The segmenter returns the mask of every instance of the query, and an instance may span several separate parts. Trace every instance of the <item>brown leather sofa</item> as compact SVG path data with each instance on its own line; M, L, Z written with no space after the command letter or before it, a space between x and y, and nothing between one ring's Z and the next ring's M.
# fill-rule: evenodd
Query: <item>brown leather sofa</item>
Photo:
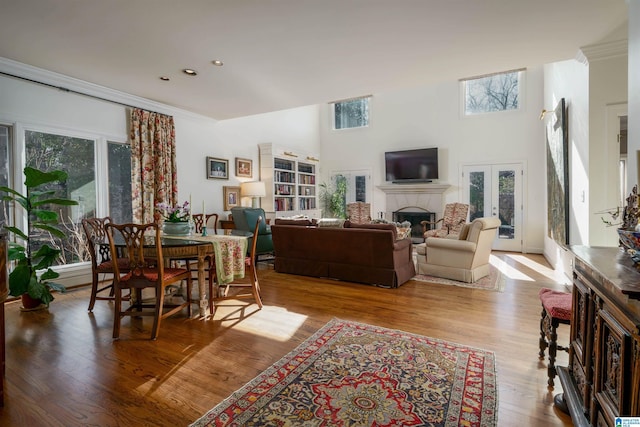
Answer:
M415 268L412 258L412 246L411 239L396 240L396 227L391 224L353 224L346 220L342 228L320 227L309 221L298 221L299 225L292 225L290 221L277 221L271 226L275 257L275 268L277 272L318 277L323 277L395 288L409 280L415 276Z

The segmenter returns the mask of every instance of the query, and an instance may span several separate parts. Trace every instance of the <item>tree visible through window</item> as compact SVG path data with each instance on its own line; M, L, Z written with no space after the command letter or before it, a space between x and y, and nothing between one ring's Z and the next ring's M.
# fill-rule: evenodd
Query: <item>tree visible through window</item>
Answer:
M334 129L336 130L350 128L365 127L369 125L369 101L370 97L363 97L333 103L334 121Z
M469 115L485 113L518 109L520 105L521 78L524 71L522 69L475 78L465 79L463 82L464 89L465 115Z

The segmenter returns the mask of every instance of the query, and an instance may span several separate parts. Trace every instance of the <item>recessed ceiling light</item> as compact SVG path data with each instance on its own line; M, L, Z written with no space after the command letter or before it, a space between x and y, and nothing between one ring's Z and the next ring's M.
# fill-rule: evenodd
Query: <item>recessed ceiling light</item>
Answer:
M218 66L223 66L223 62L220 60L213 60L212 63L213 65Z
M197 74L197 72L195 70L186 68L188 69L186 69L181 70L186 74L192 76L196 76Z
M166 76L162 76L159 78L163 81L169 81L170 79L170 78Z

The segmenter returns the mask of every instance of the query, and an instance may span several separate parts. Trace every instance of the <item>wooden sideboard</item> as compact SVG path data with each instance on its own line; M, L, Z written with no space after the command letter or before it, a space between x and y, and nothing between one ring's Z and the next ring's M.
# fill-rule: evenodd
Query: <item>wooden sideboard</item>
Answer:
M573 275L573 310L571 322L571 341L568 366L557 369L564 392L564 399L575 426L615 426L615 416L640 416L640 273L627 254L618 248L571 246L571 250L575 255Z

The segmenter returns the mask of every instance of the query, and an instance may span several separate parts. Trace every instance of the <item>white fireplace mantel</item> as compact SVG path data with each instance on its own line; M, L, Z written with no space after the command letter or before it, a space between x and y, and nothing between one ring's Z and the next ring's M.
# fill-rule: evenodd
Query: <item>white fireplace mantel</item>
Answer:
M376 186L386 194L386 209L384 213L385 217L390 220L393 218L393 212L400 210L410 211L414 208L424 209L435 213L437 218L441 218L444 209L443 202L444 200L443 195L451 186L445 183L422 183L418 184L390 184Z
M376 187L388 194L411 194L416 193L439 194L443 193L450 188L450 184L442 184L425 183L421 184L398 184L380 185Z

